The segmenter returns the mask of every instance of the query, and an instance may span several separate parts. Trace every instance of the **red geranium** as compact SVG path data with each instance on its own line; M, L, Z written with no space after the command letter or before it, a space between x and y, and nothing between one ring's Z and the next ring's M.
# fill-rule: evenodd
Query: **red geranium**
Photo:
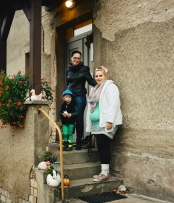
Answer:
M22 102L17 102L17 106L21 106L22 104Z

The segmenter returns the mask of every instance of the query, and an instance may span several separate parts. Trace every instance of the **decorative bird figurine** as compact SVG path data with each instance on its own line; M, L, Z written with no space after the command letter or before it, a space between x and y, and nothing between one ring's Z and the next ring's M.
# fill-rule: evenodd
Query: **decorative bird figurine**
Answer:
M45 170L47 167L46 162L42 161L44 162L40 162L38 166L38 170L39 169Z
M29 92L32 93L31 97L31 101L37 100L41 100L42 98L42 92L38 95L35 94L35 90L33 89Z
M38 95L35 94L35 90L33 89L29 92L32 93L31 97L29 97L25 100L28 101L41 100L42 100L43 95L45 98L45 92L43 91Z
M61 181L60 176L58 173L57 175L55 170L53 170L53 176L50 174L49 173L46 180L48 185L54 187L55 187L59 186Z

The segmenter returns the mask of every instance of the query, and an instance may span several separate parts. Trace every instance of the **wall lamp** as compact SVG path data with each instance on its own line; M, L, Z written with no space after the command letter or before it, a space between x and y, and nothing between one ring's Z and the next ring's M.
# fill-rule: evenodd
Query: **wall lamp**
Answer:
M69 8L73 8L75 5L75 1L73 0L67 0L65 3L66 7Z

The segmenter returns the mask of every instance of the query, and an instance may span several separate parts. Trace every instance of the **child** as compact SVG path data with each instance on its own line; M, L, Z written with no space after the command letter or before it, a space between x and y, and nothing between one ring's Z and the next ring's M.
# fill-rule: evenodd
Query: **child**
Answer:
M74 100L73 96L74 97L73 93L69 90L65 90L62 95L63 97L63 101L64 101L61 107L59 114L61 116L62 126L62 131L63 139L62 137L63 145L63 151L70 151L72 150L73 140L73 136L75 125L76 117L78 114L78 109L76 105L75 104Z

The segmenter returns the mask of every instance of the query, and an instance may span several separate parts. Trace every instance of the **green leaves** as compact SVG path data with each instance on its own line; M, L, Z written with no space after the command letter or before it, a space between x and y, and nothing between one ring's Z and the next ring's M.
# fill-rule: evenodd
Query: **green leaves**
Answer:
M50 163L53 163L57 161L57 157L55 155L52 151L46 151L43 155L43 161L47 161L45 162L50 161Z
M24 100L25 102L26 95L30 87L29 82L29 76L27 75L21 75L21 74L20 70L17 75L10 76L6 76L5 74L1 72L0 77L0 94L0 118L2 122L3 125L8 124L9 124L14 128L18 127L20 128L24 128L24 119L26 116L27 107L24 104Z
M29 75L27 74L21 74L21 70L20 72L19 70L17 75L7 76L6 75L2 70L0 73L0 118L1 122L0 129L2 129L4 125L5 128L7 123L8 124L13 128L17 128L16 127L20 128L24 128L24 120L26 116L27 108L27 107L24 103L26 99L26 96L28 92L30 87L29 82ZM46 78L45 78L41 80L41 91L45 91L45 96L47 100L52 100L53 102L53 93L51 93L56 91L52 90L50 84L52 83L46 81Z
M46 95L46 99L49 100L53 100L53 96L51 86L50 87L49 82L44 79L41 79L41 91L44 91Z
M58 172L54 167L50 165L48 169L46 169L46 172L49 174L53 175L53 170L57 171L56 172L57 175L58 173Z

